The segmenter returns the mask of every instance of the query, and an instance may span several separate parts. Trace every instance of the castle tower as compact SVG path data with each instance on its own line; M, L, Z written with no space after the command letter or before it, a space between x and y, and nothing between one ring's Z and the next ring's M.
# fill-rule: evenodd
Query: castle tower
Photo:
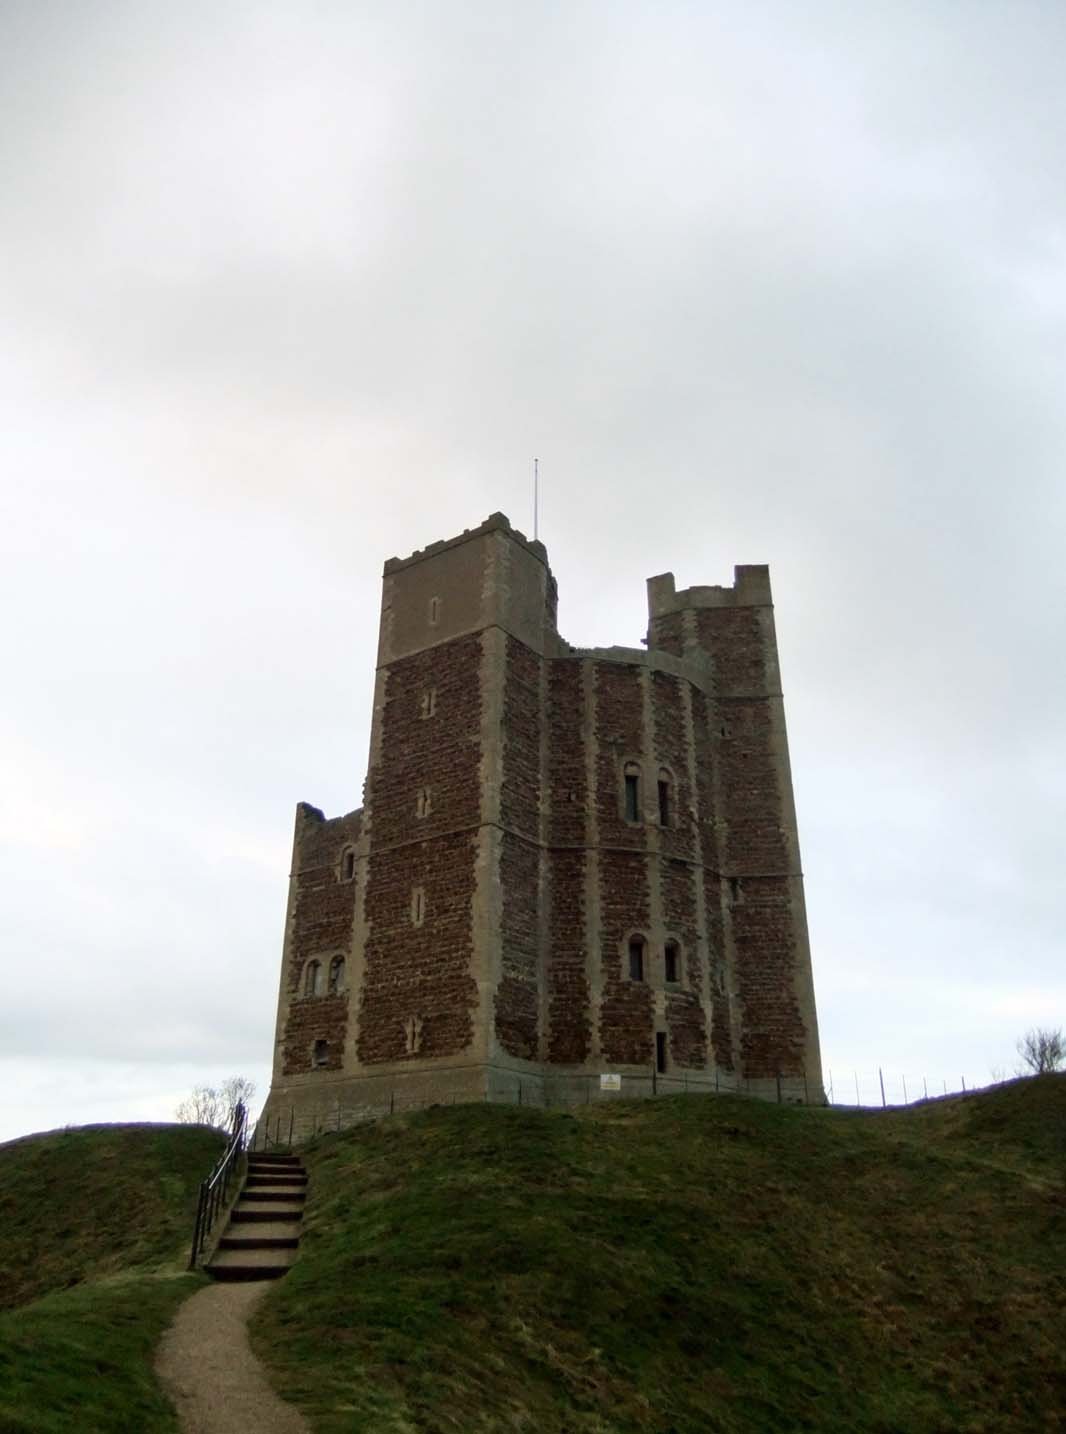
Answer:
M648 649L571 649L556 631L556 587L544 551L497 514L460 537L386 563L365 808L331 820L305 803L298 806L268 1122L291 1119L297 1133L385 1108L445 1099L583 1100L600 1096L600 1075L618 1076L626 1094L662 1089L741 1088L790 1099L822 1100L821 1072L797 837L767 569L737 568L735 587L676 590L671 574L650 580Z

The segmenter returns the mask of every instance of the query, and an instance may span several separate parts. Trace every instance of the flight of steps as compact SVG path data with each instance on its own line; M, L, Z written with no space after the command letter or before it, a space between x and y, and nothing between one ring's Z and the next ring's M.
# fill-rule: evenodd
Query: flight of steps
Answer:
M235 1281L276 1279L285 1274L295 1257L299 1242L307 1182L307 1176L300 1157L289 1154L260 1153L249 1155L245 1180L217 1248L205 1271L217 1280Z

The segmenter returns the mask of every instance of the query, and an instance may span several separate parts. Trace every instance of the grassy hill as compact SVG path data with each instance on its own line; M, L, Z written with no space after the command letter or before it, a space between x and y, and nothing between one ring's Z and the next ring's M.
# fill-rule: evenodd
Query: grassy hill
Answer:
M152 1374L154 1348L178 1305L202 1279L183 1274L198 1186L224 1144L219 1133L189 1126L112 1126L77 1128L0 1145L0 1434L61 1434L65 1431L176 1430L177 1423Z
M259 1309L252 1340L283 1394L304 1408L318 1434L364 1430L380 1434L694 1434L760 1431L1048 1431L1066 1428L1066 1077L1050 1077L898 1111L854 1112L794 1109L730 1098L682 1097L556 1112L481 1106L441 1108L321 1139L306 1151L312 1191L299 1263Z

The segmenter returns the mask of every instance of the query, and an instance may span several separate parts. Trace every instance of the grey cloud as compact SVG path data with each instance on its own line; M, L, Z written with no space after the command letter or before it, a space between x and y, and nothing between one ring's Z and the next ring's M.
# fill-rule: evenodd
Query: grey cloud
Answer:
M127 1060L172 1092L182 1051L215 1070L269 1055L292 804L304 797L337 812L358 804L365 763L381 562L502 510L528 528L531 456L542 458L542 528L560 584L562 629L574 642L637 642L644 629L643 578L671 568L683 583L728 581L734 562L772 563L827 1063L925 1056L976 1080L1011 1060L1016 1026L1063 1021L1057 831L1062 804L1062 411L1064 104L1059 67L1066 21L1053 5L702 5L232 6L11 3L0 19L4 429L3 551L6 769L4 955L18 975L2 1029L8 1052L115 1065L107 1089L128 1100ZM46 1116L67 1087L26 1068Z

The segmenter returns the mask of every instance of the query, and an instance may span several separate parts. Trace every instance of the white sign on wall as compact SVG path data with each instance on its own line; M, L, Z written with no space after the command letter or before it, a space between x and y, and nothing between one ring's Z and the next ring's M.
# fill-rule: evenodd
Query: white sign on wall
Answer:
M621 1091L621 1078L620 1074L614 1073L609 1073L600 1075L600 1087L601 1091Z

